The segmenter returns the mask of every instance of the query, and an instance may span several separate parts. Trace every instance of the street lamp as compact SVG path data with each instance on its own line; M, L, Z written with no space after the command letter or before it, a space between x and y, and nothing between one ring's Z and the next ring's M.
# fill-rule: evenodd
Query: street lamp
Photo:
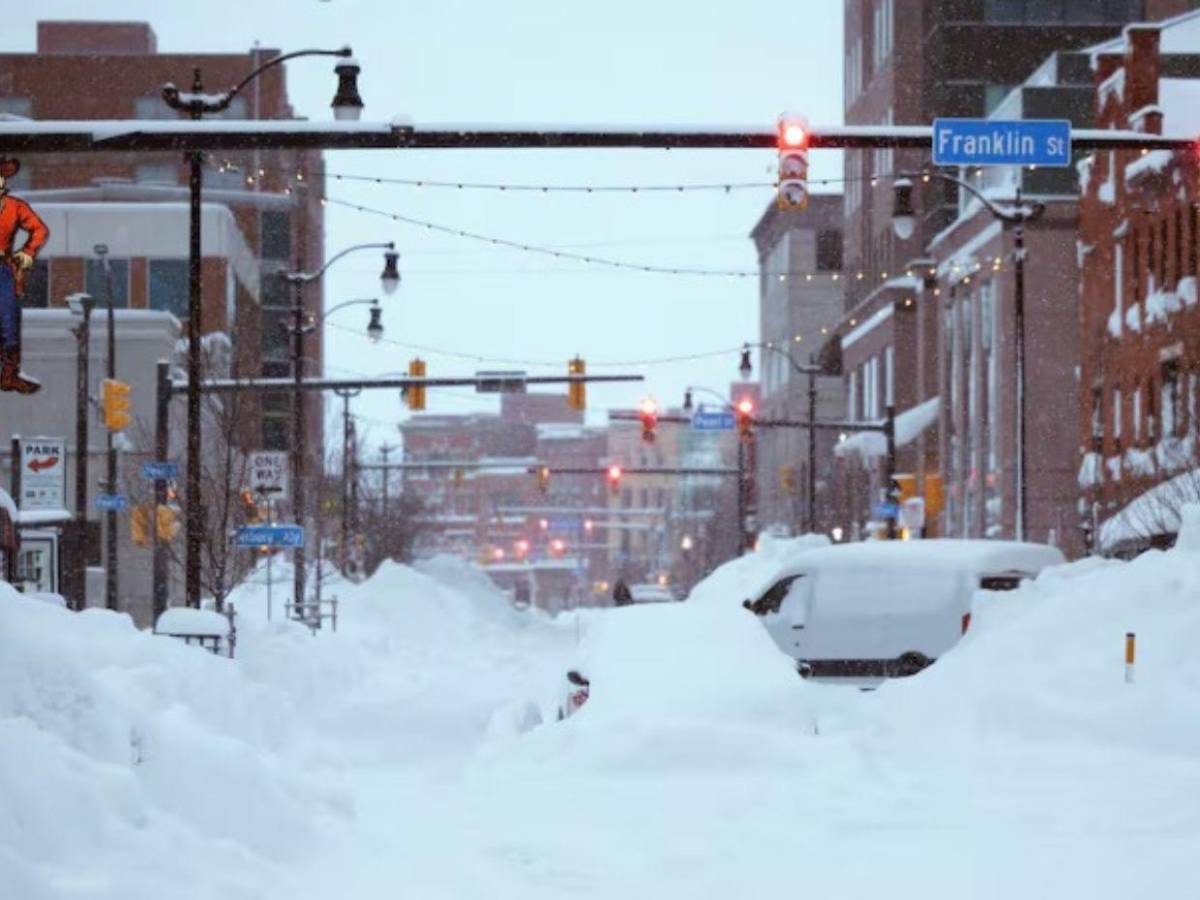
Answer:
M394 290L392 275L398 284L398 275L387 256L394 253L394 243L389 241L353 245L334 255L318 270L311 272L282 270L277 274L293 288L292 325L291 330L294 391L292 458L292 506L296 524L303 526L306 520L306 490L304 482L306 451L305 405L301 387L303 379L304 338L334 311L343 307L363 303L376 304L374 300L348 301L333 308L306 324L304 320L303 287L319 281L334 263L354 252L372 249L385 251L385 266L380 278L383 291ZM304 603L306 577L305 564L305 548L303 544L295 548L294 563L294 604L298 606ZM378 326L376 335L382 332L382 325L373 314L372 323ZM368 335L373 330L369 322Z
M384 269L381 275L381 283L384 293L389 296L394 294L398 288L401 278L398 269L399 252L389 251L384 254L385 262Z
M1016 190L1013 206L998 206L968 182L932 169L921 173L899 173L894 185L892 222L894 233L902 239L912 235L914 224L911 178L918 177L926 181L931 178L956 185L974 196L995 219L1012 228L1014 248L1014 337L1016 392L1016 422L1015 437L1017 452L1015 477L1017 498L1014 533L1016 540L1024 540L1027 520L1026 457L1026 442L1024 284L1024 266L1026 255L1023 227L1041 216L1046 207L1040 202L1022 203L1020 186Z
M200 603L201 556L204 532L200 471L201 465L201 346L202 324L201 267L201 193L204 156L202 150L194 149L186 152L189 169L189 266L187 397L186 596L188 605L198 608ZM336 70L339 80L338 91L332 104L337 119L357 118L363 103L357 92L358 65L350 59L352 50L347 46L336 50L308 49L278 56L258 67L230 90L217 94L205 94L199 67L194 68L191 92L183 92L170 81L162 87L162 98L169 108L186 114L191 120L199 120L206 114L224 111L247 85L265 71L288 60L305 56L336 56L344 60ZM158 479L155 490L160 490L162 482Z
M784 357L797 374L807 375L808 413L808 447L807 490L808 498L807 525L809 533L816 533L816 429L814 425L816 421L816 405L817 395L815 377L820 374L835 374L815 363L811 354L807 364L798 362L788 351L773 343L759 343L754 344L745 343L741 352L739 371L744 380L749 378L752 372L750 357L751 347L756 347L761 351L769 351Z

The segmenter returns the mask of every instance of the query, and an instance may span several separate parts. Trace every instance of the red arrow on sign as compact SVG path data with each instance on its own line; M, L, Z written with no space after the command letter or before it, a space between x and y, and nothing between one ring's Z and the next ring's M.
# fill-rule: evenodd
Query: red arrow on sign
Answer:
M59 461L57 455L42 459L33 459L29 461L28 468L36 473L44 469L48 469L54 467Z

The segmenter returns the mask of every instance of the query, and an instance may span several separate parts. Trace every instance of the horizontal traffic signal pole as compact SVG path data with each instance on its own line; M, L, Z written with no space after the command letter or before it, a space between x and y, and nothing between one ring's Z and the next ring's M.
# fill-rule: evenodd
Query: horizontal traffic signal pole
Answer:
M59 153L313 149L619 148L778 149L777 126L663 125L519 125L464 123L434 123L418 125L399 119L386 122L221 121L73 120L0 122L0 153ZM930 148L933 127L904 125L811 126L806 134L808 148ZM1164 136L1125 130L1071 129L1071 147L1080 150L1141 149L1179 150L1197 146L1197 136Z
M808 429L809 428L850 432L884 432L886 428L886 420L849 421L820 421L811 423L804 420L776 419L763 419L755 418L751 420L751 427ZM682 424L691 424L693 418L683 415L670 414L657 416L657 423ZM640 421L640 416L635 413L613 411L608 414L611 421Z
M200 392L213 394L245 392L272 392L319 391L343 389L355 390L368 389L401 389L413 387L446 387L477 386L495 380L476 376L454 377L405 377L344 379L324 378L306 378L299 381L285 378L206 379L200 383ZM639 382L645 380L643 375L589 375L577 376L566 375L562 376L527 376L520 379L522 385L549 384ZM173 395L186 393L188 385L187 380L171 380L169 392Z

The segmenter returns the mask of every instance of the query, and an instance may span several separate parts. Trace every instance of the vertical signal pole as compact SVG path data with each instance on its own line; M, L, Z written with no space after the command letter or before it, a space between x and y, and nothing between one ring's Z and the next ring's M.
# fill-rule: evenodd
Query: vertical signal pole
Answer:
M153 541L152 584L154 615L155 623L167 607L167 549L158 528L159 512L167 503L167 481L162 478L156 478L154 484L155 509L152 524ZM169 459L169 409L171 390L170 363L159 359L156 370L155 460L161 462Z

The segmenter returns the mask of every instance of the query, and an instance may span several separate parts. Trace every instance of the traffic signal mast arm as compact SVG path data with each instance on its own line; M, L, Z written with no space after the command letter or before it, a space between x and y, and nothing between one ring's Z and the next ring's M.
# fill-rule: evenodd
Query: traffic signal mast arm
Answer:
M849 421L845 420L821 421L811 423L801 420L752 418L753 427L806 429L812 427L818 430L824 429L848 432L882 432L886 430L886 419ZM689 416L674 414L665 414L657 416L657 422L662 423L690 425L693 420ZM640 421L640 415L621 411L611 411L608 419L615 421Z
M515 124L367 122L308 123L285 120L252 122L183 119L177 120L77 120L0 122L0 153L82 153L124 151L209 151L301 149L564 148L657 148L778 149L778 130L772 127L719 125L667 128L660 126L524 126ZM932 126L880 125L809 126L806 139L809 148L929 148L932 140ZM1195 146L1196 136L1163 136L1127 130L1071 129L1071 146L1075 150L1148 149L1184 150Z
M338 389L403 389L407 388L476 386L489 380L476 376L460 377L395 377L356 379L305 378L298 382L285 378L207 379L201 382L201 391L207 393L235 393L240 391L279 392L293 392L299 389L318 391ZM636 382L644 380L643 375L560 375L556 376L525 376L519 380L524 384L567 384L579 382ZM172 380L170 386L171 394L185 393L187 389L187 381Z

